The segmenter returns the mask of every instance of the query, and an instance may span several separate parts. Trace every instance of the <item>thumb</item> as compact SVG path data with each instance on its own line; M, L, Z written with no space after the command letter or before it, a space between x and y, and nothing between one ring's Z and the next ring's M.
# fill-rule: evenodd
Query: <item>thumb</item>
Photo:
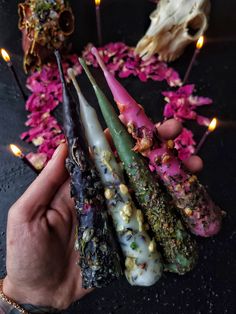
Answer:
M38 210L42 209L47 210L46 206L50 203L54 196L57 191L66 180L68 177L68 173L65 167L65 160L67 156L67 144L63 143L57 149L54 153L52 158L47 165L40 174L33 182L26 191L21 197L13 206L18 208L18 212L28 219L32 218Z

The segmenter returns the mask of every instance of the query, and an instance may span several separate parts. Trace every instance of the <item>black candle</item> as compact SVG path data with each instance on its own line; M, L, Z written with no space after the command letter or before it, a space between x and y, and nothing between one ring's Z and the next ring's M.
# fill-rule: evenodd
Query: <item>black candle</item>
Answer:
M206 131L203 135L195 151L195 155L196 154L198 153L205 142L209 134L214 131L217 125L217 119L215 118L213 118Z
M6 61L9 68L12 73L13 76L17 86L18 86L19 89L23 99L25 100L23 101L27 101L27 97L25 93L18 77L15 69L13 63L12 63L9 55L5 49L1 49L1 54L3 59Z
M101 21L100 4L101 0L95 0L96 16L96 23L97 31L98 43L100 47L102 44L102 36Z
M190 62L184 77L183 81L183 85L187 83L191 70L196 59L203 45L204 41L204 37L202 36L200 36L196 44L196 48L194 52L193 56Z

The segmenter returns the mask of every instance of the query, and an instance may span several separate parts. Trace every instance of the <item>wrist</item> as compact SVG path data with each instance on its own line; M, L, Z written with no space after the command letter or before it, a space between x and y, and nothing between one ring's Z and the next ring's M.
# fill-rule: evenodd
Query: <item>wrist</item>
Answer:
M62 308L60 302L53 302L54 298L49 294L45 295L46 294L35 289L31 289L30 291L21 287L23 286L12 285L8 277L6 277L3 281L2 287L2 291L4 295L6 295L9 299L13 300L18 304L22 306L27 312L34 313L56 313L60 310L64 309L70 305Z

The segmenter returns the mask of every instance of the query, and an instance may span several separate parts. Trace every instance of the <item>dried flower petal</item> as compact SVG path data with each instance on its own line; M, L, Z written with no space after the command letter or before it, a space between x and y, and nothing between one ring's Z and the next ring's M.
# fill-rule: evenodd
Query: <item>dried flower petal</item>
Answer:
M42 165L47 163L41 160L46 157L46 162L50 159L57 146L65 139L61 127L53 116L52 112L62 101L62 89L57 68L55 64L49 64L44 66L41 70L32 74L27 80L27 87L32 93L26 104L26 108L29 112L28 118L25 124L29 127L28 131L21 134L21 139L31 142L38 147L38 153L29 155L31 159L35 155L40 161ZM121 42L111 43L97 49L109 71L121 78L126 78L132 76L138 77L140 81L145 82L149 79L156 81L165 81L170 87L174 86L176 87L181 85L180 77L178 73L164 62L160 61L156 55L145 61L134 53L134 48L128 46ZM173 117L183 122L190 119L195 120L198 124L206 126L210 123L209 118L199 115L196 111L199 106L205 105L209 105L213 102L210 98L193 95L195 86L192 84L179 87L177 90L164 91L162 94L167 102L164 109L164 117L169 119ZM175 141L175 148L178 150L180 159L187 159L194 151L194 143L192 132L184 129L180 136ZM66 75L68 67L73 67L76 75L81 74L82 68L78 61L78 56L74 54L65 57L63 63L63 69ZM91 52L92 44L88 44L85 48L82 54L88 64L98 68L97 60ZM66 76L68 81L70 79Z

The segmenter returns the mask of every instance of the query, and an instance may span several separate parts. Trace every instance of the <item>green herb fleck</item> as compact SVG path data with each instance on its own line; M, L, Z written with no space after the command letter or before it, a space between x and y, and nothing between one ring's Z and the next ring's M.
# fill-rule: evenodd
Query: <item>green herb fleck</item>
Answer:
M132 242L130 246L133 250L137 250L138 248L138 246L136 242Z

